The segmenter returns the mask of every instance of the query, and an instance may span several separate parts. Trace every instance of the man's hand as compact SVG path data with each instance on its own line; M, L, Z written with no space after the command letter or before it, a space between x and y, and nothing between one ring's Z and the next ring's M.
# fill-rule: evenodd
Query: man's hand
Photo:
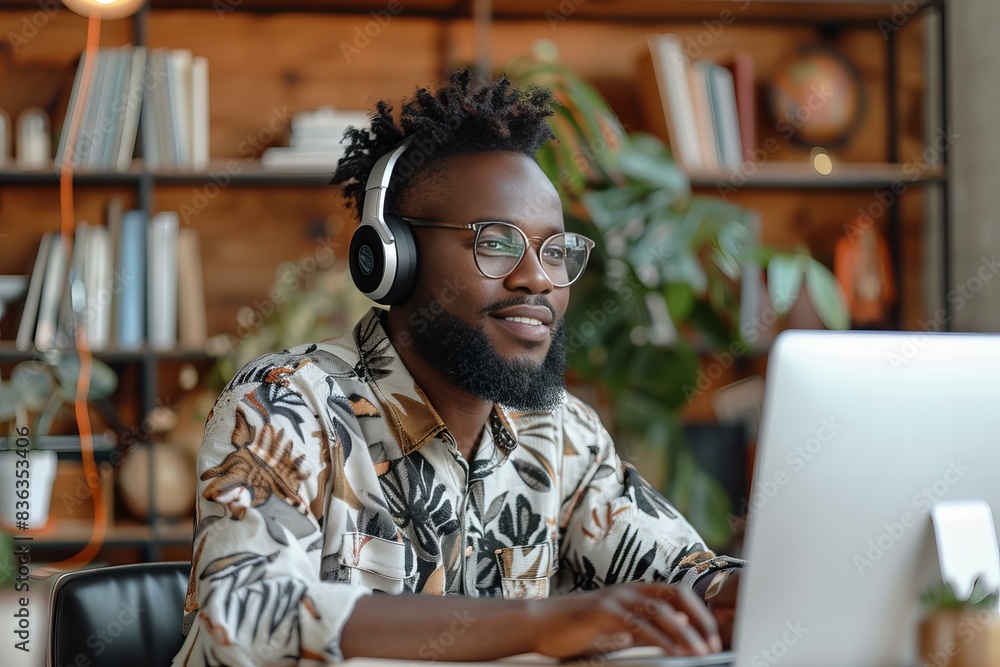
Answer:
M689 589L654 583L629 583L612 586L588 593L556 597L532 603L529 619L535 633L535 652L561 659L577 658L637 646L654 646L662 648L668 655L702 655L723 650L715 619L701 599Z
M740 571L732 571L718 592L710 597L707 602L709 608L718 626L723 645L728 649L732 643L733 627L740 584Z

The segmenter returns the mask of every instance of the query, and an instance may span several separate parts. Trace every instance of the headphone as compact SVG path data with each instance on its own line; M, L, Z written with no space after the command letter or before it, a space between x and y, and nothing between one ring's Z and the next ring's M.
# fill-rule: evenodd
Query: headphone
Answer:
M411 290L416 276L417 260L416 246L410 226L397 216L385 213L385 202L392 171L396 162L414 140L415 135L411 135L390 152L380 157L374 166L367 180L360 224L352 237L349 250L349 266L354 283L365 296L382 305L390 305L403 301Z

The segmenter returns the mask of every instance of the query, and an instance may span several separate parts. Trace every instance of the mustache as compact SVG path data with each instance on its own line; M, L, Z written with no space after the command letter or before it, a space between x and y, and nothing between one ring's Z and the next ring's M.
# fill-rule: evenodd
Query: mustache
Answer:
M502 309L521 305L540 306L544 307L550 311L554 322L560 319L557 315L555 308L545 297L539 296L534 298L517 298L515 297L494 302L482 308L478 313L482 316L488 316L491 312Z

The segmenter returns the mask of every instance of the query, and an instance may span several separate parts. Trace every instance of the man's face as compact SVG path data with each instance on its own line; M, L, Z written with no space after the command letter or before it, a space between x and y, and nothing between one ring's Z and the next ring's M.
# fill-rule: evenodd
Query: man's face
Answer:
M522 409L539 409L549 406L561 392L565 358L562 342L562 325L569 299L569 287L556 288L544 272L538 258L538 247L545 238L565 230L558 194L535 162L522 154L497 152L451 157L434 172L444 186L433 188L445 196L412 197L398 214L457 226L480 221L501 221L515 225L526 233L530 246L514 271L502 279L486 278L476 266L473 250L475 231L414 227L419 257L419 278L412 297L405 306L410 333L421 355L461 387L482 398ZM534 388L542 392L521 405L511 399Z

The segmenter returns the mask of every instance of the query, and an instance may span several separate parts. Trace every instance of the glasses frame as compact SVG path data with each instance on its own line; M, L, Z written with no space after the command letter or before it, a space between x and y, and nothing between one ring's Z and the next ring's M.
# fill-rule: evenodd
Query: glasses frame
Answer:
M440 221L406 217L400 218L415 227L457 230L470 230L475 231L473 255L477 268L484 277L492 279L503 279L515 271L532 245L531 240L523 230L511 223L503 221L484 221L462 224L450 224ZM572 284L582 276L588 263L590 254L596 244L592 239L574 232L560 232L541 240L536 253L538 257L540 265L548 280L557 288L566 287ZM496 276L487 274L480 265L476 248L478 244L481 230L487 226L497 224L515 229L524 241L524 247L519 257L510 270L502 275ZM552 240L566 234L572 234L583 241L586 252L584 262L579 274L569 282L563 283L556 283L546 270L541 255L543 251Z

